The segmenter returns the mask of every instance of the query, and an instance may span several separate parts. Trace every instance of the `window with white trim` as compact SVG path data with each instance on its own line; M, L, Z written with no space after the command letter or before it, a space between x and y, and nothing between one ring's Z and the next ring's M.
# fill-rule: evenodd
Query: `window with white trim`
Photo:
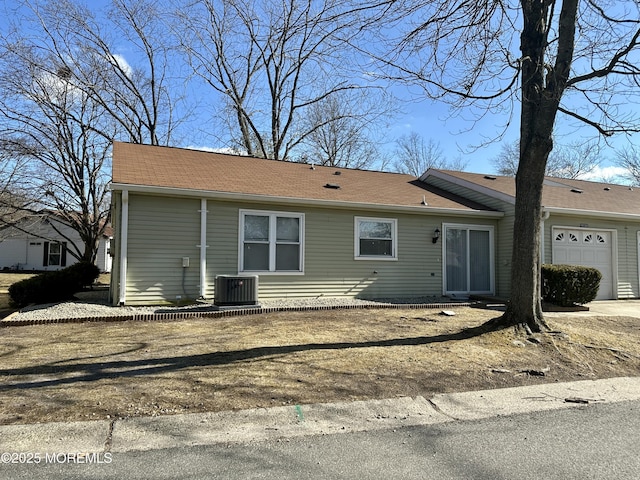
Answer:
M397 260L397 220L384 218L355 217L355 242L354 247L356 259L393 260Z
M303 273L304 231L304 214L296 213L241 210L240 214L240 249L239 256L240 260L239 271L245 272Z
M65 267L66 263L67 249L66 242L49 242L45 241L44 246L43 267L52 266Z

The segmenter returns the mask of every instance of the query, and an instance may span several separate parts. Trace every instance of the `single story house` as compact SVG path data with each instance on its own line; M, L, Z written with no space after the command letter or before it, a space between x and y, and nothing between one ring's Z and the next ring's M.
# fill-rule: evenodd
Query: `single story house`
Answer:
M4 230L0 236L0 270L45 271L59 270L78 262L75 258L68 253L69 242L82 247L82 242L78 233L61 219L51 214L25 218L20 224L20 228L10 227ZM112 259L109 253L111 238L111 228L109 227L99 242L96 264L101 272L111 272Z
M114 262L112 272L111 300L114 305L168 304L186 298L212 300L228 286L221 280L216 294L216 278L257 284L259 298L346 296L371 299L428 296L509 295L515 190L514 178L430 169L419 178L409 175L291 163L201 151L115 142L113 148L112 210ZM597 266L604 274L599 298L640 298L639 258L640 240L640 190L617 185L549 178L544 185L543 256L546 263L572 263Z

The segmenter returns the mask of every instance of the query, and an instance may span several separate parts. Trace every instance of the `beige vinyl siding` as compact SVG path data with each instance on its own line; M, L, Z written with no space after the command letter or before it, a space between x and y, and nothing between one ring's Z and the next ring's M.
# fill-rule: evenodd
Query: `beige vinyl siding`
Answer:
M200 200L194 199L172 198L134 194L129 194L129 223L126 303L131 305L176 302L178 297L198 298L199 289L199 253L200 233ZM189 257L190 266L183 270L182 257Z
M205 299L213 301L215 275L238 275L238 237L239 211L237 205L230 203L208 200L207 205L207 249L206 288Z
M640 298L640 284L638 268L638 231L640 231L640 222L634 222L626 220L607 220L599 218L582 216L578 217L574 216L552 214L545 222L544 237L544 263L552 263L552 227L568 227L612 230L616 231L617 241L613 255L618 264L614 266L614 272L617 272L617 295L618 299Z
M326 297L347 296L364 298L405 297L428 295L440 295L442 291L442 242L432 243L433 232L445 222L470 223L468 219L422 215L395 214L390 212L369 212L357 210L350 210L315 208L295 208L285 205L232 204L223 202L208 201L207 239L207 298L212 299L215 293L213 286L215 275L226 274L238 274L238 254L239 244L238 231L239 213L240 209L303 213L305 217L304 275L259 274L259 298ZM394 218L398 220L398 237L397 242L398 260L354 260L354 220L358 217L371 217ZM495 221L474 219L470 222L495 225Z
M498 220L495 234L496 250L496 296L504 298L508 298L510 294L512 253L512 247L514 228L515 205L468 188L430 175L426 180L427 183L480 204L504 213L504 217Z
M403 213L321 208L271 204L235 203L208 199L207 204L206 278L205 300L212 301L215 295L214 280L216 275L227 274L238 275L239 229L240 209L278 212L296 212L305 214L304 274L259 274L259 298L326 297L346 296L363 298L410 297L442 294L442 239L432 244L433 231L446 223L498 225L495 220L463 216L414 215ZM129 193L129 208L128 258L126 303L131 305L175 303L177 294L194 300L199 297L200 269L200 200ZM398 223L397 260L355 260L354 255L354 217L396 218ZM186 270L184 292L182 286L182 259L187 255L191 264ZM115 195L114 215L120 215L119 195ZM117 231L114 239L117 256L121 245ZM117 299L117 276L115 293Z

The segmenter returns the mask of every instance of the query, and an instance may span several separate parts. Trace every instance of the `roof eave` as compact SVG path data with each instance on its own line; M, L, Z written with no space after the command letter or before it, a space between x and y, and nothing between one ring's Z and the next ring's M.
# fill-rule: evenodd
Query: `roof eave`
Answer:
M128 190L130 192L171 196L184 196L196 198L203 198L227 201L241 201L265 203L291 204L309 206L318 206L332 208L344 208L381 211L379 210L415 213L441 214L455 216L467 216L491 218L504 218L504 213L499 211L479 210L467 210L451 208L435 207L420 205L413 206L407 205L379 204L317 199L287 197L231 192L226 192L203 190L116 183L112 183L110 187L112 191Z
M640 221L640 214L617 212L610 212L578 209L558 207L543 207L543 211L552 214L577 215L608 219L633 220Z
M505 202L511 204L515 204L515 196L510 195L503 192L486 187L473 182L456 177L435 169L429 169L418 179L426 183L426 179L431 176L471 190Z

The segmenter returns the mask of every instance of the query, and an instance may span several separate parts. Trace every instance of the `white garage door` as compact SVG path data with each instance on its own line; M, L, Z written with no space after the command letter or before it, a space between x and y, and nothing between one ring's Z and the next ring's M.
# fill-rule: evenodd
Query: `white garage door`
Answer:
M614 285L612 251L612 232L595 230L577 230L562 228L554 228L552 232L553 239L552 262L556 264L582 265L598 269L603 274L597 298L598 300L614 298Z

